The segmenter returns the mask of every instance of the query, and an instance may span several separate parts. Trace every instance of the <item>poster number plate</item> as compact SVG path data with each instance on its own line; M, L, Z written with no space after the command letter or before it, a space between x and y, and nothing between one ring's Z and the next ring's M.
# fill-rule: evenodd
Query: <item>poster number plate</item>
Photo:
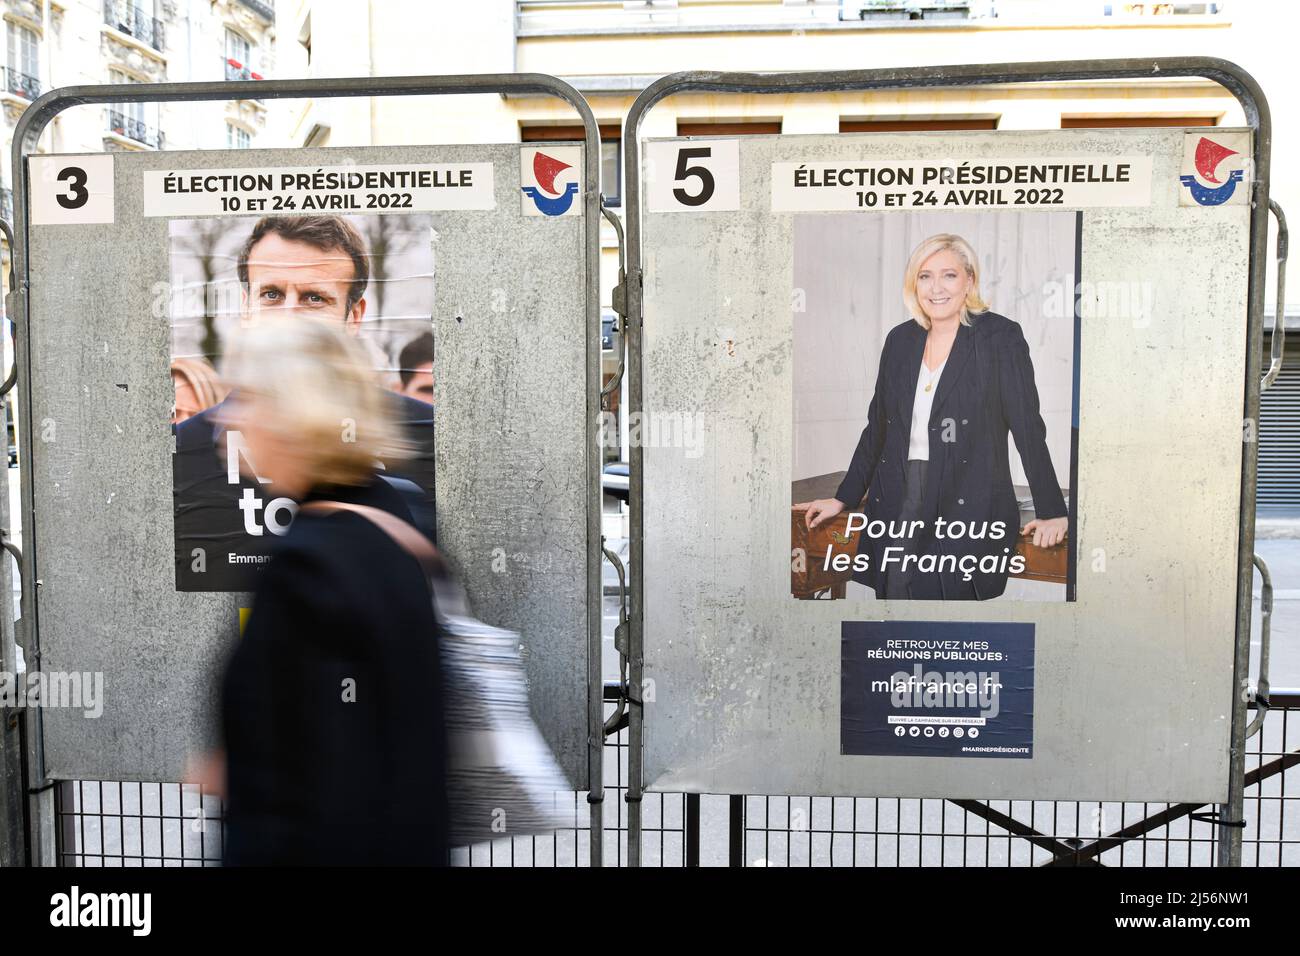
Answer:
M650 212L699 212L734 211L739 209L739 140L702 140L651 142L646 145L646 195Z
M114 222L114 182L113 155L51 156L34 156L29 159L31 190L31 225L96 224Z

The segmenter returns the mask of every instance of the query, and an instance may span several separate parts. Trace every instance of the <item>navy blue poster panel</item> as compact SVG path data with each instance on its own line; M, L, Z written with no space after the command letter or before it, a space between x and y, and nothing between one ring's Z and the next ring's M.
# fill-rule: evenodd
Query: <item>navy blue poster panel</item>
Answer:
M847 755L1030 758L1033 753L1034 624L1022 622L842 622L841 685L841 753Z

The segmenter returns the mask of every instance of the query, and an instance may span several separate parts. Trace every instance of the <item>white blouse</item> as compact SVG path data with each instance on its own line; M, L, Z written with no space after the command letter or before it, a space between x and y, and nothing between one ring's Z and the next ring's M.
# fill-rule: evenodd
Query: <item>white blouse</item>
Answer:
M915 392L911 423L908 456L909 460L929 460L929 438L928 425L935 395L937 391L939 380L947 361L946 357L944 361L937 369L932 371L926 367L922 359ZM931 386L927 392L926 385Z

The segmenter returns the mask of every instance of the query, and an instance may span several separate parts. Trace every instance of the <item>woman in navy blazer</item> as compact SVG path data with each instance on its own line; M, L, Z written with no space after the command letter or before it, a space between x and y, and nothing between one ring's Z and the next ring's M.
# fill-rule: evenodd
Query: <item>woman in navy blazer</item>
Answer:
M847 510L884 523L882 535L861 534L854 579L872 588L880 599L984 600L1004 593L1019 531L1044 548L1060 543L1067 533L1068 513L1049 454L1028 345L1019 324L988 309L980 295L977 256L961 236L941 234L926 239L911 254L904 277L904 298L912 318L891 329L884 344L867 421L846 475L833 498L809 502L805 519L812 528ZM1022 530L1009 466L1008 433L1013 437L1030 484L1036 516ZM962 522L963 534L954 537L952 522Z

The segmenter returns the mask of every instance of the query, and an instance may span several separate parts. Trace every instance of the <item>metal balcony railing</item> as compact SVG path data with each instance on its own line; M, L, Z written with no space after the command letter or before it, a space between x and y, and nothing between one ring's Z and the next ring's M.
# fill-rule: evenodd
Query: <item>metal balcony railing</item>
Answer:
M884 20L963 20L971 18L971 4L965 0L863 0L845 6L851 8L847 12L863 21Z
M164 144L164 136L161 130L151 127L142 121L115 109L109 109L109 131L155 149L162 149Z
M121 0L104 0L104 22L115 29L139 40L159 51L163 51L165 39L163 22L154 17L146 15L144 11L132 3Z
M259 81L265 78L247 66L232 58L223 57L225 72L225 80L230 81L243 81L248 80Z
M275 17L274 0L238 0L241 4L252 11L260 17L270 23L274 23Z
M37 78L21 72L10 67L5 67L6 87L8 91L29 100L36 100L41 94L41 86Z

